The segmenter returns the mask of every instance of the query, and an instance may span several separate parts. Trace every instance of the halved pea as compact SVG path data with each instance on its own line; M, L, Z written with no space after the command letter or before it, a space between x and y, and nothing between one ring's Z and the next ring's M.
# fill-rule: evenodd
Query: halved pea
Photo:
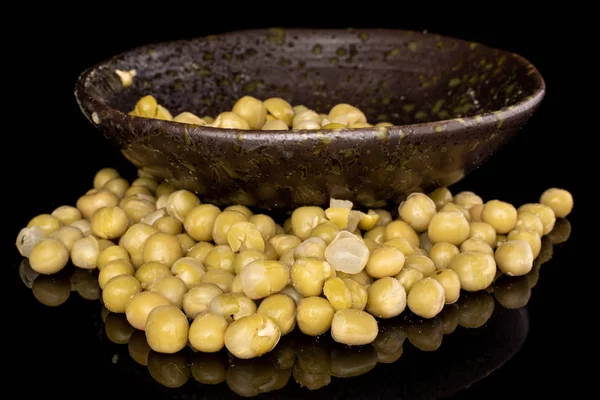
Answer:
M189 257L179 258L172 266L171 269L172 274L180 278L186 285L188 289L201 284L203 276L206 272L201 262L193 258Z
M334 271L326 261L315 259L307 258L305 259L300 259L295 261L291 268L290 273L291 282L296 290L305 297L320 295L323 289L324 282L332 276Z
M257 311L256 303L254 301L243 294L231 293L225 293L215 296L210 302L208 308L210 313L224 317L227 322L231 322L253 314Z
M352 307L352 296L350 291L342 280L341 278L330 278L325 281L323 288L323 293L337 312L337 310L347 309Z
M265 244L261 233L255 225L249 222L240 221L233 224L228 231L227 236L228 243L232 250L235 252L242 250L253 250L264 251Z
M334 270L352 274L358 273L364 269L369 259L369 250L363 241L351 233L346 231L340 231L328 246L325 251L325 258Z
M378 213L370 209L366 214L362 212L360 220L358 224L359 229L366 231L373 229L379 221L381 217Z

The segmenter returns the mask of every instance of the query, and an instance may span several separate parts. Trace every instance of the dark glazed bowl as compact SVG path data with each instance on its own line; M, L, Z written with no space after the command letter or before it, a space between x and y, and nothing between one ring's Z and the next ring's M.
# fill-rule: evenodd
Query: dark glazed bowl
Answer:
M135 165L159 179L166 179L176 187L196 191L205 201L220 205L238 203L254 207L287 209L303 205L326 205L330 197L349 199L364 207L379 207L400 202L410 192L425 191L453 184L481 165L525 124L538 107L545 93L544 81L534 66L518 55L439 35L393 30L340 30L269 29L234 32L220 35L140 47L110 59L84 72L77 82L75 95L85 116L122 149L123 154ZM137 100L145 94L152 94L174 114L185 111L214 116L230 109L238 98L247 94L263 99L273 96L283 97L294 105L303 104L321 113L338 103L350 103L362 109L370 122L391 121L394 127L333 131L298 131L290 132L225 130L129 116ZM123 89L115 69L138 71L133 85Z

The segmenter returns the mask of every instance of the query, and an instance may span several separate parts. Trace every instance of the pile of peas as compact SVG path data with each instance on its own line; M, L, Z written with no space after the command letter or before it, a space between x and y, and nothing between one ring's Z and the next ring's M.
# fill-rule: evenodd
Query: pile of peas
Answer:
M129 114L133 116L152 118L190 124L220 128L246 130L312 130L317 129L332 130L349 128L353 129L360 128L393 126L388 122L381 122L374 125L368 123L366 117L362 111L351 105L343 103L336 105L326 114L320 114L302 105L293 106L282 98L270 98L264 101L251 96L241 97L234 105L231 111L222 112L215 118L208 116L200 117L190 112L183 112L174 116L151 95L146 95L139 100L134 108Z
M351 201L332 199L328 208L309 206L297 208L281 226L266 214L255 214L245 206L233 205L223 209L201 202L194 193L159 183L142 172L130 185L115 169L104 168L95 175L92 189L78 199L75 206L60 206L50 214L36 215L18 235L16 245L21 254L29 259L31 269L40 274L56 274L70 262L84 270L97 270L102 302L111 313L123 313L132 327L143 331L151 350L172 355L189 345L202 353L218 352L224 347L238 359L256 358L273 350L281 338L297 327L303 334L316 337L330 331L334 341L347 345L364 345L374 342L379 332L378 320L394 318L408 309L423 319L435 318L446 305L456 303L463 292L477 292L487 289L499 275L522 276L530 272L542 248L541 236L551 234L558 218L565 218L573 208L573 197L565 189L547 189L537 202L516 207L500 200L485 201L473 192L452 193L445 187L428 194L412 193L399 205L397 220L387 210L354 211Z

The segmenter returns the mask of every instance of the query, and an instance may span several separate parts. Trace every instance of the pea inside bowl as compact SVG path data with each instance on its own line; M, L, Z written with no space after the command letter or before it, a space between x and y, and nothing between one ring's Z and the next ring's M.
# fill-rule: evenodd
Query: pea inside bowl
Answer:
M75 95L85 116L119 147L126 158L153 177L199 194L205 201L218 205L239 204L264 208L289 209L304 205L327 205L330 198L348 199L363 207L380 207L403 200L410 192L428 191L455 183L483 163L530 119L545 95L545 83L536 68L521 56L482 45L437 35L395 30L338 30L270 29L235 32L137 48L105 61L83 72L77 83ZM327 113L340 102L358 107L372 126L385 120L393 125L361 128L277 130L227 129L128 115L141 97L151 95L174 116L183 112L215 117L231 109L239 98L247 95L262 100L278 96L293 105L302 105L318 113ZM136 71L130 85L125 85L118 71Z

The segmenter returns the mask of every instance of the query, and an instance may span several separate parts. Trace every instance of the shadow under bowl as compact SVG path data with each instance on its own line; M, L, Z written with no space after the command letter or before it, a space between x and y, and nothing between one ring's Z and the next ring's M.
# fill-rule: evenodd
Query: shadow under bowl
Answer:
M382 207L399 202L412 192L427 191L456 183L468 173L481 165L528 121L545 95L545 82L535 67L519 55L448 37L402 30L321 30L272 28L263 30L249 30L139 47L103 62L82 73L76 85L75 96L85 116L111 140L134 165L160 180L166 180L176 187L194 191L205 201L221 206L235 203L265 209L289 209L304 205L327 205L330 197L348 199L363 207ZM139 98L150 93L174 115L184 111L213 116L230 109L238 98L249 95L259 98L282 97L294 105L302 104L319 112L326 112L337 103L350 103L364 111L370 123L389 121L395 126L333 131L256 131L219 129L127 115ZM116 73L116 69L137 71L133 85L125 89Z

